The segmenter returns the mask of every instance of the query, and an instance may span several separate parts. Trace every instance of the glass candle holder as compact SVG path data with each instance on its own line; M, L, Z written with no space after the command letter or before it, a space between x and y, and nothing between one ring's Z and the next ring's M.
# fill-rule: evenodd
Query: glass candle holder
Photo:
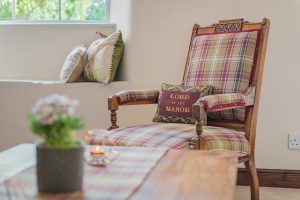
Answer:
M118 157L119 153L118 151L112 149L105 146L97 145L88 145L85 154L85 158L86 162L90 165L97 166L106 166L112 161Z
M120 154L117 151L112 148L112 146L116 146L115 145L114 141L110 138L107 130L103 129L94 129L87 131L89 132L85 135L85 139L89 145L87 145L86 153L85 154L85 158L88 164L92 165L101 166L105 166L108 164Z

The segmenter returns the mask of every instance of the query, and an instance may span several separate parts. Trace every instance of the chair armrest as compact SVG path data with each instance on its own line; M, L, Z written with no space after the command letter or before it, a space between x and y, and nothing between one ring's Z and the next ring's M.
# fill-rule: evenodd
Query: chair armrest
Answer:
M207 120L207 113L210 112L214 112L218 111L227 110L254 105L255 89L255 87L249 87L245 93L244 94L238 93L219 94L206 96L201 98L194 104L193 105L192 110L193 118L198 122L204 124L206 124Z
M156 104L158 101L159 91L157 90L129 90L125 91L121 91L111 96L110 98L116 98L118 105L129 105L148 104Z
M108 98L108 108L111 112L111 125L108 129L108 130L118 128L117 121L117 115L116 111L117 111L119 106L126 105L130 105L151 104L156 104L158 101L159 91L157 90L130 90L126 91L121 91L113 95Z
M198 148L200 148L200 137L203 131L203 127L207 122L207 113L209 112L213 112L217 111L226 110L242 107L250 106L254 105L255 89L255 87L249 87L245 93L244 94L236 93L223 94L211 95L200 98L194 105L193 103L192 112L193 118L195 119L196 123L196 130L197 136L191 140L189 144L190 148L194 148L198 145L197 149Z
M249 87L245 94L237 93L219 94L206 96L199 99L195 104L196 105L201 103L204 107L205 112L213 112L238 108L240 107L244 107L253 105L254 101L255 89L255 87Z
M206 125L207 123L207 113L210 112L214 112L224 110L232 109L236 108L243 107L246 105L246 99L245 95L238 93L230 93L226 94L218 94L205 96L200 98L192 107L192 111L193 119L197 122L196 127L199 129L201 126L201 131L198 132L202 132L202 125Z
M204 105L204 108L206 112L211 112L218 111L243 107L246 105L246 99L244 95L239 93L230 93L226 94L219 94L206 96L199 99L195 104L200 104Z

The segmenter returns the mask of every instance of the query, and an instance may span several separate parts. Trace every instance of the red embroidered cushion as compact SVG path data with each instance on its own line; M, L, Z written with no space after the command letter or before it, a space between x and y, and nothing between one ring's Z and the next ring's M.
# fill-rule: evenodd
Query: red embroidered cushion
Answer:
M197 87L191 86L182 86L167 84L162 84L162 89L159 98L157 111L153 119L154 122L178 123L196 123L192 117L192 106L198 99L202 97L210 94L212 90L212 86L201 86Z

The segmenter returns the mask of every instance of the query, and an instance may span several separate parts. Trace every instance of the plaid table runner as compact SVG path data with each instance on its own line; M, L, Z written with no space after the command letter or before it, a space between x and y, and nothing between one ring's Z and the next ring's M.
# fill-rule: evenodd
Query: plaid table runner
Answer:
M83 187L83 191L73 193L59 194L55 195L51 194L47 194L37 193L35 171L35 167L32 167L1 183L0 184L0 200L46 199L48 200L57 199L61 200L74 199L99 200L105 200L128 199L138 188L152 169L168 150L165 148L156 148L134 147L112 147L120 152L120 156L106 167L99 167L85 166L85 170Z

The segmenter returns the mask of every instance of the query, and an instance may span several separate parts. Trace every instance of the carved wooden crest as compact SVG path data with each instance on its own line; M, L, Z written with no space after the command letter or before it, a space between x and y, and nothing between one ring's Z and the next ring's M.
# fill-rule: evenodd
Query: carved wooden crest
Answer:
M218 33L231 32L236 31L240 31L242 28L242 23L228 23L226 24L217 24L213 25L215 26L215 32Z

